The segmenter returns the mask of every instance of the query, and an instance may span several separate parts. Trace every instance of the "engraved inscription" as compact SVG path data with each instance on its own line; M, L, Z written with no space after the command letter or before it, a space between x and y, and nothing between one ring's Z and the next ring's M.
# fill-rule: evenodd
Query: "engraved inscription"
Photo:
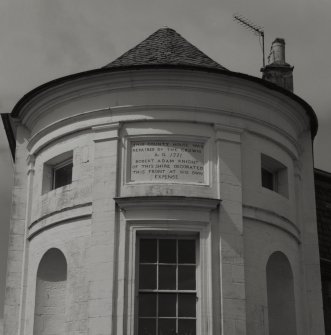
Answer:
M200 142L192 142L165 140L147 140L143 141L135 141L131 143L131 181L176 182L201 183L205 183L204 168L204 144Z

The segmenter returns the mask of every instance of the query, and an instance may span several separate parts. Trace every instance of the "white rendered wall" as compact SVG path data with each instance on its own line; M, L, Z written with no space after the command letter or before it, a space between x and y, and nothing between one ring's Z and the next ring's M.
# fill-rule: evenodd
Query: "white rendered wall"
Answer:
M22 109L22 122L29 130L21 133L17 143L16 194L12 219L12 246L9 252L18 262L9 262L8 293L6 298L7 334L33 335L34 309L26 308L35 305L35 286L38 263L48 248L58 248L65 255L68 265L65 334L133 335L135 323L135 235L138 230L166 233L173 232L180 234L190 231L198 236L201 246L200 294L198 327L200 335L223 334L267 334L268 325L267 314L266 265L269 255L279 250L288 257L293 271L298 334L323 335L319 277L317 273L318 257L309 123L304 111L296 102L258 84L220 75L190 71L163 71L151 70L106 74L63 85L61 89L49 91L32 99L31 105ZM204 181L200 183L188 182L136 182L127 177L130 166L130 143L138 139L177 141L184 143L202 142L204 147ZM66 151L73 151L73 184L42 194L43 164ZM269 155L287 167L289 196L284 197L261 186L261 154ZM18 275L13 282L9 274L15 270Z
M67 264L64 255L57 249L52 248L47 251L40 262L37 273L35 298L34 325L34 334L39 335L51 334L58 335L65 333L65 322L66 312L65 308L67 280Z

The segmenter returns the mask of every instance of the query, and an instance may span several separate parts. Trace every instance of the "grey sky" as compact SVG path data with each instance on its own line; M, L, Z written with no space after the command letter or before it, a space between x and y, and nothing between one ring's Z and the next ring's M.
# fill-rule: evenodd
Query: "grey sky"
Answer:
M231 70L241 72L260 77L260 68L262 64L262 55L257 37L232 21L232 14L238 12L265 28L267 53L275 37L285 37L287 50L287 61L294 66L294 91L313 106L319 119L319 132L315 141L315 166L331 172L330 153L328 149L331 139L331 91L331 68L330 64L331 54L330 22L331 0L279 0L275 1L253 0L94 0L0 0L0 41L1 45L0 60L0 113L10 112L17 101L27 92L41 84L58 77L103 66L137 44L160 27L165 25L173 28L185 38L216 61ZM12 169L8 155L8 146L1 126L0 131L0 190L0 235L4 236L3 227L7 220L11 170ZM5 243L0 238L0 255L4 255ZM2 294L0 291L0 319ZM0 258L0 272L2 263Z

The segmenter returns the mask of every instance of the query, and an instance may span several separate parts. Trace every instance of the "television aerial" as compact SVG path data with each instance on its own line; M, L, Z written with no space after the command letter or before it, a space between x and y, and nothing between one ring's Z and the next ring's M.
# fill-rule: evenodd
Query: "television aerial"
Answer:
M264 28L253 23L249 20L243 16L238 14L234 14L233 17L234 21L238 22L241 25L252 32L259 37L259 41L262 49L263 57L263 69L265 66L265 55L264 36Z

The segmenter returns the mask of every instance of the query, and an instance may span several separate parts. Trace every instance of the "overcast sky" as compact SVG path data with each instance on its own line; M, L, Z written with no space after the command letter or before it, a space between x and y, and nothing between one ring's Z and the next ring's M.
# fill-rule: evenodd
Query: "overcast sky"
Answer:
M255 35L233 22L232 15L238 12L265 29L267 54L273 40L277 37L285 38L287 62L294 66L294 91L313 106L319 120L319 131L315 141L315 166L331 172L330 147L331 111L331 32L331 0L279 0L275 1L261 0L82 0L0 0L0 41L1 45L0 58L0 113L10 112L17 101L27 92L39 85L58 77L103 66L113 60L163 26L171 27L216 61L231 70L260 77L260 69L262 65L262 55L258 39ZM8 216L11 167L7 143L1 126L0 129L0 228L5 224ZM4 233L0 231L0 254L4 255ZM3 261L0 256L0 290L1 292L1 266ZM0 317L2 296L0 291Z

